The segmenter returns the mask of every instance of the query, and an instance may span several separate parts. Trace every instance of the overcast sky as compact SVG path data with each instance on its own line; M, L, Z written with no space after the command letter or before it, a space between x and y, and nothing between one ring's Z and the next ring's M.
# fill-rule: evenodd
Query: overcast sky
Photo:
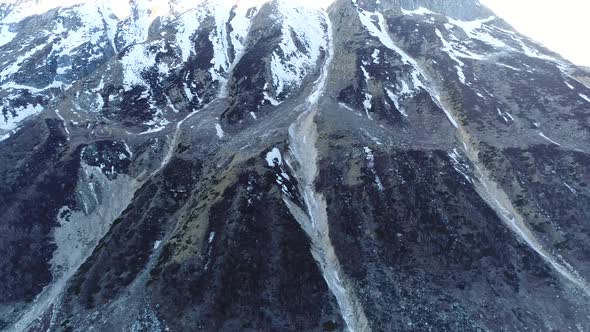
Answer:
M559 53L569 60L579 65L590 66L590 0L482 0L480 1L507 21L520 32L531 37L554 51Z

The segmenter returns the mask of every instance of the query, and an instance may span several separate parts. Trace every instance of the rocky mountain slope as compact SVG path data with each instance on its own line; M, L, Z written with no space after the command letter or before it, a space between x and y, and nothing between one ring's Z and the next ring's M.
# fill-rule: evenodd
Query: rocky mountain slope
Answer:
M522 35L475 0L336 0L328 4L282 0L176 0L86 1L16 0L0 4L0 330L15 331L584 331L590 329L590 71L574 65Z

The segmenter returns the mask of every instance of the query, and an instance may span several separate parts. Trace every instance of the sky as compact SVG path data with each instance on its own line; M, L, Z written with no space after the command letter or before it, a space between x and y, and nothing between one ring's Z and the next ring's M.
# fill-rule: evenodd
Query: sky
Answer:
M481 2L512 25L515 29L541 43L550 49L559 53L567 59L576 64L590 67L590 0L481 0Z

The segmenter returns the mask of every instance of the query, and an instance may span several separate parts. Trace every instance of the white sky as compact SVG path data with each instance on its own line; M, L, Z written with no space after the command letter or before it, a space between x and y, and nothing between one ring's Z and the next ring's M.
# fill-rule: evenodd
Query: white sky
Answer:
M550 49L559 53L576 64L590 67L590 0L481 0L481 2L512 25L515 29L541 43Z

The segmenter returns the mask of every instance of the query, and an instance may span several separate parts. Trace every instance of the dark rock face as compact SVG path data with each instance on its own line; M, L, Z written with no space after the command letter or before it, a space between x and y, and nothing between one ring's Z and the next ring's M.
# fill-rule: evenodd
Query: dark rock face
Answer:
M57 214L65 199L69 200L75 188L79 164L79 159L74 155L69 155L65 147L66 141L61 122L51 119L35 123L30 123L12 138L13 144L3 144L0 149L4 150L1 169L2 179L0 198L2 209L1 223L4 230L2 246L2 272L0 276L1 290L4 301L8 303L21 300L30 301L51 281L51 274L48 263L52 256L53 245L49 233L54 226Z
M186 248L195 245L189 242L174 241L164 248L156 269L152 271L150 285L156 297L164 300L160 304L167 319L175 329L188 329L195 325L204 330L257 330L276 329L293 331L306 330L321 330L321 323L332 321L339 326L343 326L337 307L313 259L309 254L309 244L304 234L283 205L277 190L273 186L274 180L271 174L262 177L244 166L244 172L238 175L237 182L225 190L208 211L207 239L198 250L200 255L193 258L171 258L181 255ZM192 218L199 219L206 210L196 208ZM183 227L195 227L192 220L187 220ZM256 197L249 197L248 191L258 193Z
M565 331L590 329L590 268L589 264L590 171L590 73L521 35L476 1L380 1L338 0L325 9L292 1L246 2L170 0L160 7L149 1L131 1L128 12L114 11L111 1L83 2L70 1L61 8L25 0L0 5L0 314L0 330L13 331L346 331Z
M366 296L361 296L374 330L427 330L433 328L440 330L506 330L530 328L545 330L551 327L542 322L549 316L562 321L554 322L558 327L568 325L570 319L577 321L582 319L574 308L580 304L567 300L567 291L560 286L559 277L532 251L514 238L494 212L484 201L471 199L478 195L471 187L460 184L465 181L455 170L443 151L411 151L391 153L387 155L375 155L375 171L382 176L383 192L375 185L371 185L373 174L364 165L364 158L350 160L350 164L360 164L361 177L364 181L355 186L334 185L332 178L340 178L354 166L341 168L327 167L320 185L325 186L328 200L332 202L329 212L333 223L331 230L337 252L341 253L344 269ZM557 306L528 298L537 298L541 295L565 301ZM394 310L383 303L399 303ZM505 303L505 298L510 298L515 302Z

